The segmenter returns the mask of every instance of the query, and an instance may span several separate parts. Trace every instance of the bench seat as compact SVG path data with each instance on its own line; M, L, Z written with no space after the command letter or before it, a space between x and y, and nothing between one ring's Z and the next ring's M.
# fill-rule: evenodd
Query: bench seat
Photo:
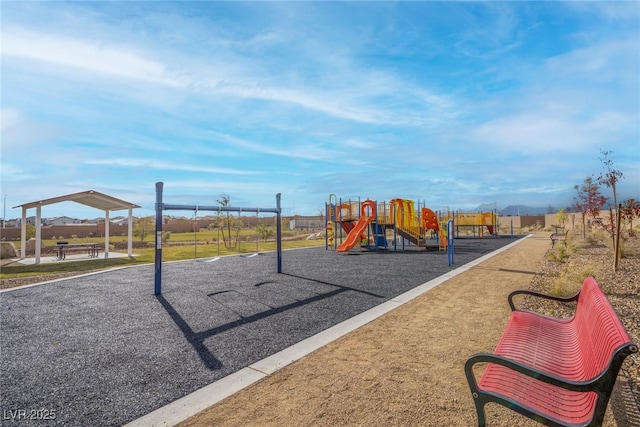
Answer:
M557 240L558 241L566 241L567 239L568 234L569 230L565 231L556 230L556 232L552 233L550 237L550 238L552 242L552 247L554 247Z
M530 291L516 291L509 295L509 303L513 311L498 344L493 353L482 353L472 356L465 365L465 370L477 410L479 426L486 426L484 407L489 402L499 403L519 413L549 426L593 426L601 424L620 367L627 356L637 351L637 346L632 342L608 301L593 277L586 278L579 293L567 299ZM515 309L514 296L524 294L564 302L577 301L575 313L569 318L557 318ZM478 364L487 365L478 382L475 378L474 367Z

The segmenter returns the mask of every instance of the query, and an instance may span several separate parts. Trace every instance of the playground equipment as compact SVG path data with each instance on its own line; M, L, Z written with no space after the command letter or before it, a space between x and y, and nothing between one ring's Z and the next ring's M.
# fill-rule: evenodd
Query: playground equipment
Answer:
M441 228L441 223L436 213L427 207L423 207L421 210L421 214L422 226L425 230L432 230L437 233L438 244L439 250L447 250L449 232L449 228L444 226L444 220Z
M209 206L181 205L167 204L163 203L163 182L156 182L156 202L155 206L156 216L156 238L155 261L154 284L154 295L161 295L162 273L162 239L163 211L168 210L184 210L195 211L199 210L206 211L229 212L253 212L258 213L263 212L276 214L276 235L277 273L282 273L282 243L281 220L281 193L276 194L276 208L245 208L226 206Z
M470 228L473 236L483 237L485 226L489 235L497 235L498 225L498 219L495 211L470 213L457 211L458 212L447 212L446 216L442 215L440 219L446 221L452 219L454 223L455 237L460 237L460 228Z
M344 252L350 250L358 243L367 238L364 233L369 225L376 217L376 205L374 201L367 200L361 204L360 213L360 217L358 221L349 232L346 240L336 248L338 252ZM367 208L369 208L371 212L368 216L366 213Z
M335 194L329 195L329 202L326 206L326 215L327 221L326 232L326 247L332 249L337 249L337 242L336 237L343 241L343 232L347 237L354 227L354 223L358 221L359 217L353 213L359 211L360 202L342 202L338 203ZM360 234L360 242L367 242L368 240L366 235ZM334 203L331 203L333 199Z
M326 228L327 232L326 248L343 252L350 250L359 243L375 250L388 247L387 235L393 233L393 240L394 250L398 250L399 243L405 249L405 242L427 249L429 240L438 239L440 249L446 249L447 242L445 234L442 230L438 217L435 212L425 206L420 209L420 215L417 215L414 202L407 199L393 199L388 203L384 202L380 203L368 199L364 202L340 201L332 193L329 197L329 202L326 206L327 222ZM343 231L347 236L343 239ZM338 239L341 243L337 244Z

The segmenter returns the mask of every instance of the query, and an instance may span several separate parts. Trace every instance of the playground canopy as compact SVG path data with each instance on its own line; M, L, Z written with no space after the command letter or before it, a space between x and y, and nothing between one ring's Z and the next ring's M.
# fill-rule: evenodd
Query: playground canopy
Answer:
M132 210L141 206L92 190L31 202L16 206L14 208L22 207L21 236L21 257L25 259L26 253L26 239L27 209L36 208L36 216L35 220L36 234L35 263L40 264L41 246L41 207L47 205L69 201L76 202L105 212L105 248L104 250L105 258L108 258L109 252L109 212L114 211L128 209L128 255L132 257Z

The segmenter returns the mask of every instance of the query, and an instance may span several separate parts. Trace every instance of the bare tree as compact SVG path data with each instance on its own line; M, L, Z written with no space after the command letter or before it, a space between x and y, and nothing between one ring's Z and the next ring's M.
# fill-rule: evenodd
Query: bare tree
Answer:
M227 230L228 242L225 235L224 228L222 234L223 240L225 247L229 248L231 240L231 221L229 212L225 212L222 216L219 217L220 224L218 226L222 228L226 226ZM220 206L225 207L230 206L230 202L231 198L228 194L222 193L217 201Z
M243 224L241 219L236 217L232 216L230 212L224 212L224 214L219 217L219 227L223 227L222 232L223 241L227 249L231 249L235 248L235 244L232 245L232 240L231 233L232 227L237 229L236 236L236 244L238 240L238 233L239 229ZM224 207L231 206L231 198L229 195L222 193L217 201L220 206ZM225 234L225 228L226 230L226 237Z
M604 185L612 189L613 201L614 208L618 211L617 195L616 186L617 182L624 178L624 176L622 172L613 168L613 160L609 157L614 153L611 151L607 151L601 150L602 156L599 158L602 163L604 167L605 171L600 173L597 180L600 185Z
M614 270L616 272L620 255L620 234L619 225L621 221L621 205L619 206L617 202L617 196L616 185L619 180L623 179L624 176L622 172L613 167L613 160L609 157L614 153L611 151L600 150L602 155L600 159L604 167L605 171L598 176L598 183L601 185L605 185L612 189L614 209L616 213L613 216L613 212L610 208L610 227L605 229L611 233L614 247Z

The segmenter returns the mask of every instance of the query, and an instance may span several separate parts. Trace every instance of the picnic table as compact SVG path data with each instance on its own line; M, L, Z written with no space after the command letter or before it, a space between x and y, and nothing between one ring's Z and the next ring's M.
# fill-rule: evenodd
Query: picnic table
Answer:
M99 243L80 243L70 244L66 242L57 242L56 247L56 260L64 260L68 253L84 252L88 252L88 257L93 258L97 258L99 253Z

